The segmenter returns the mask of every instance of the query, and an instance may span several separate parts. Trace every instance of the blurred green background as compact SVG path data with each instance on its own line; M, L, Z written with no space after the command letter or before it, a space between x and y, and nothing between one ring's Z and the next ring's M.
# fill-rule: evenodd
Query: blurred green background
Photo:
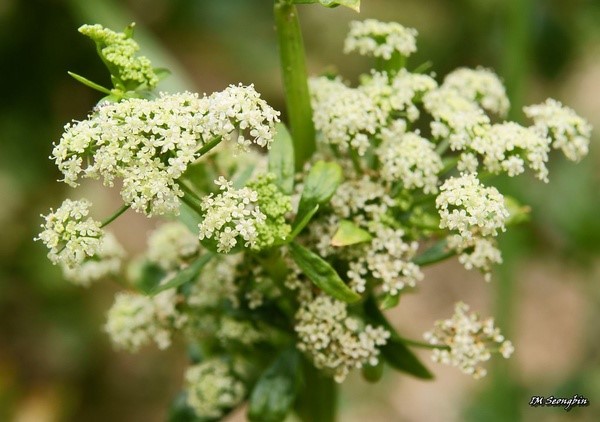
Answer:
M60 174L47 158L65 123L85 117L100 96L69 78L67 69L103 83L108 79L89 41L75 31L80 24L98 22L118 30L135 20L138 40L155 65L169 67L175 72L161 89L212 92L234 82L252 83L277 109L284 109L270 0L0 0L0 67L2 86L0 97L0 371L0 421L160 421L166 418L166 409L180 384L186 357L180 344L163 353L151 349L134 356L113 351L101 327L117 286L105 282L84 290L66 283L46 259L43 246L32 241L41 222L40 215L72 193L56 181ZM502 238L505 265L499 268L491 284L453 262L429 269L420 294L405 298L392 317L403 332L416 338L436 320L450 315L453 302L462 299L484 313L493 312L518 349L512 360L496 363L487 379L476 383L452 369L430 364L439 377L433 382L418 381L390 373L375 387L355 376L345 383L341 400L341 421L437 421L600 420L600 189L600 155L597 129L590 156L577 165L553 156L548 186L528 177L513 180L497 179L501 189L533 207L532 222L514 229ZM600 128L600 0L363 0L361 16L348 10L306 6L300 7L311 74L333 66L352 82L369 67L368 59L341 54L343 39L349 20L360 18L394 20L419 30L419 51L412 64L432 60L434 71L441 76L458 66L492 66L506 82L514 106L512 118L521 120L521 105L543 101L548 95L563 101ZM116 224L115 231L133 255L143 248L148 231L156 223L131 214ZM527 407L531 395L568 397L577 394L588 397L593 405L566 413L561 409ZM119 197L90 183L82 188L102 217L115 209ZM243 420L243 411L232 419Z

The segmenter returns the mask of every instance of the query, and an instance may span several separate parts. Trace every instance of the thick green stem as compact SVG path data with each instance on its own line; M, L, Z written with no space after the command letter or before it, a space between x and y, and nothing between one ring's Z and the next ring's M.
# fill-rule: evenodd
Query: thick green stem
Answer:
M304 386L296 402L296 410L298 415L303 422L332 422L336 421L337 405L338 386L332 378L325 375L320 371L314 367L312 363L303 358L303 370Z
M305 56L301 30L295 5L289 3L284 0L275 0L274 11L279 47L282 76L290 129L293 138L296 170L299 170L315 151L315 131L312 119L312 112L308 87L308 79L305 61Z

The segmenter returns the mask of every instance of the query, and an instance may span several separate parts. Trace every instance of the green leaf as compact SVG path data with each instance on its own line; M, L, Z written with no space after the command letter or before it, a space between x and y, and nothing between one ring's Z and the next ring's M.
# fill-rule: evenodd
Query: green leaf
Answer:
M401 338L378 307L374 298L370 296L364 303L365 314L372 324L382 326L391 333L391 337L385 345L380 348L383 357L390 366L399 371L405 372L421 379L432 379L433 375L408 348L403 342Z
M422 379L433 379L433 375L408 348L401 340L391 338L385 345L380 348L382 354L385 360L390 366L399 371L401 371Z
M292 257L304 274L317 286L323 291L336 299L349 303L353 303L360 300L360 296L346 285L333 268L329 264L316 254L296 243L291 243L289 247Z
M504 198L505 205L509 213L509 216L506 222L506 225L514 225L529 221L530 217L531 207L522 204L514 198L510 196L505 195Z
M147 294L152 294L152 291L159 286L161 281L166 277L167 273L160 267L157 264L147 261L142 264L139 277L136 280L134 284L142 293Z
M169 69L160 67L162 68L153 68L153 70L156 76L158 77L159 81L161 81L163 80L172 74L172 73Z
M69 71L67 73L76 80L81 83L91 88L108 95L112 95L112 93L109 89L102 86L92 81L91 81L84 77Z
M374 366L368 364L362 367L362 375L365 380L372 383L378 382L381 378L383 374L384 366L384 361L380 358L378 364Z
M422 253L414 258L413 258L412 262L420 266L430 265L444 260L453 256L457 253L456 252L447 248L446 239L439 241L430 248L426 250Z
M166 283L160 284L151 290L150 294L154 295L165 290L178 287L194 279L200 272L205 265L212 259L213 255L210 253L206 253L201 256L184 269L177 274Z
M287 243L291 242L302 230L308 223L314 215L319 209L318 203L313 209L305 213L300 220L298 218L294 221L292 231L286 240Z
M359 227L352 222L347 220L341 220L338 228L331 241L331 245L339 247L352 245L364 242L370 241L372 237L369 232Z
M311 169L304 182L304 186L293 228L299 227L299 222L306 221L305 225L311 219L305 220L310 213L310 218L316 212L315 206L327 203L331 198L342 181L342 168L336 163L330 163L322 161L318 161Z
M248 416L250 421L271 422L283 421L291 410L302 382L301 361L299 352L294 348L284 350L267 370L261 375L254 388L249 399L249 405Z
M398 293L394 295L388 294L386 294L380 301L379 306L381 310L386 310L397 306L399 302L400 298L400 294Z
M276 133L273 142L269 151L268 162L268 166L269 172L275 174L276 178L275 182L282 192L290 196L293 192L295 167L294 148L291 136L284 124L276 123Z
M204 422L204 420L196 415L193 409L187 404L186 393L181 391L175 398L171 404L168 411L167 420L169 422Z

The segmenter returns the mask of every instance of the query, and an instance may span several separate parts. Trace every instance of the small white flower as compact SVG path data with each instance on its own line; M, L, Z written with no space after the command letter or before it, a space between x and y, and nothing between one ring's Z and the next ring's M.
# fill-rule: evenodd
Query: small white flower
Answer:
M183 224L176 221L172 221L161 225L151 234L148 240L148 249L146 254L149 260L156 263L162 268L167 271L177 269L180 267L184 259L195 255L199 249L199 245L198 238Z
M339 78L332 80L325 77L319 77L309 79L311 95L311 101L313 109L313 119L316 129L320 131L324 142L338 148L344 153L350 148L357 151L359 155L363 156L369 146L369 135L374 135L384 120L384 114L370 96L359 89L352 88L345 85Z
M117 294L113 305L108 312L108 316L105 329L116 346L131 352L135 352L153 340L161 350L169 347L171 343L171 330L182 327L186 320L185 316L179 313L175 306L177 302L177 293L173 288L162 292L153 297L133 293L123 292Z
M97 251L95 255L84 260L81 264L72 267L62 264L64 278L76 284L87 287L93 282L112 275L117 275L121 269L125 252L112 233L107 232L102 238Z
M588 122L576 114L571 108L564 106L559 102L553 99L547 99L545 103L529 106L524 108L525 114L534 121L535 128L540 131L541 135L553 138L552 148L560 149L569 160L574 161L578 161L588 154L590 140L592 127Z
M455 306L455 312L451 319L436 321L433 331L424 333L424 337L431 345L447 346L449 350L441 349L434 349L432 356L433 361L439 362L459 368L464 373L469 374L477 379L486 375L486 370L477 365L490 359L492 353L499 353L505 358L509 358L514 350L511 341L505 341L498 328L494 326L492 317L482 321L476 313L468 314L469 306L459 301Z
M510 106L505 87L497 75L489 69L479 68L475 69L463 68L459 68L447 75L444 80L443 87L455 90L460 95L471 101L478 103L486 110L501 116L505 116Z
M296 314L296 321L295 330L299 338L298 349L308 354L317 368L333 371L335 382L342 383L351 369L360 368L364 365L376 365L378 361L379 351L378 347L386 344L391 334L382 327L374 327L368 324L361 329L360 321L348 315L345 304L332 298L327 295L323 294L310 301L303 304Z
M40 226L44 229L34 240L41 240L49 249L48 257L53 264L60 264L65 268L72 269L83 263L86 258L94 256L99 252L104 234L101 228L101 223L94 220L88 216L91 203L87 200L73 201L67 198L56 211L52 211L44 217L45 223Z
M258 196L256 192L246 187L239 189L233 188L233 184L222 177L215 181L221 191L218 195L211 194L203 198L201 208L205 213L203 221L199 225L199 239L215 239L218 253L226 253L230 251L240 242L246 247L256 247L258 235L257 226L265 223L266 217L261 211L258 205Z
M401 182L405 189L421 188L426 193L437 193L438 174L443 167L441 158L435 151L435 145L412 131L398 136L389 131L382 135L383 141L377 151L377 155L381 163L381 175L383 180L392 183Z
M463 237L459 235L454 235L447 237L448 247L459 254L458 261L468 270L476 268L483 272L486 281L490 281L492 265L502 263L502 259L501 252L498 248L495 239L491 238L483 238L475 236L468 238Z
M188 404L194 411L198 417L214 419L222 417L226 410L230 409L238 405L243 399L246 393L246 389L244 385L233 373L229 365L223 361L217 358L212 358L190 367L185 371L185 387L187 391L186 398Z
M505 206L503 197L496 188L483 186L474 174L464 174L459 177L451 177L444 182L440 188L440 193L436 199L436 206L441 217L440 228L444 229L457 230L462 237L469 239L475 234L483 236L496 236L498 232L505 230L505 222L509 215L508 211Z
M345 40L344 49L346 54L357 50L359 54L370 56L379 57L389 60L395 51L406 57L417 51L416 44L417 31L412 28L407 28L397 23L393 22L386 23L372 19L368 19L363 21L352 21L350 24L350 30Z

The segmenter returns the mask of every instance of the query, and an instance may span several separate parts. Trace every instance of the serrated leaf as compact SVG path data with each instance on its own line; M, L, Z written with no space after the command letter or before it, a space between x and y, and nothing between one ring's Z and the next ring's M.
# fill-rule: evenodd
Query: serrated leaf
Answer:
M439 241L419 255L413 258L412 262L420 266L430 265L444 260L453 256L457 253L456 252L447 248L447 243L445 239Z
M329 264L316 254L294 242L289 245L291 256L302 271L314 284L326 293L338 300L349 303L353 303L360 300L360 296L346 285L333 268Z
M151 290L150 294L154 295L165 290L178 287L194 279L200 272L205 265L212 259L213 255L209 253L205 253L194 261L187 267L178 273L166 283L160 284Z
M291 136L285 125L281 123L277 123L275 128L276 132L273 142L269 151L268 160L268 164L269 172L275 174L276 178L275 182L282 192L289 196L293 193L295 166L294 148Z
M249 398L249 405L248 416L250 421L257 422L276 422L283 421L291 410L302 382L301 361L299 352L294 348L284 351L262 375L257 382Z
M336 247L347 246L369 241L373 238L370 233L354 224L353 222L346 220L341 220L339 224L338 228L331 241L331 245Z

